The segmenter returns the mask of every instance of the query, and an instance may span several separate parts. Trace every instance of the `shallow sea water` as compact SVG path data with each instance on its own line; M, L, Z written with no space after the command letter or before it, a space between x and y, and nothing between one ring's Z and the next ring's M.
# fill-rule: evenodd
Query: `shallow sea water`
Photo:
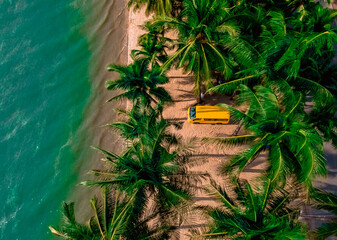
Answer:
M48 228L49 225L57 225L61 216L61 205L77 182L79 176L76 167L76 161L86 135L85 127L80 127L84 114L84 110L89 100L91 89L89 78L89 66L91 55L85 31L87 5L90 1L48 0L0 0L0 164L0 239L12 240L51 239L51 235Z

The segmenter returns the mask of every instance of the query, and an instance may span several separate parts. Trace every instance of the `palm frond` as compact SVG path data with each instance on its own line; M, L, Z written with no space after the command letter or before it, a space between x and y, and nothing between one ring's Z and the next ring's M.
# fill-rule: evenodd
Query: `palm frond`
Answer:
M238 87L242 84L247 84L248 80L251 80L255 78L255 76L248 76L246 77L245 77L227 82L211 88L206 91L209 92L218 92L222 94L229 94L233 92Z
M217 105L225 108L230 112L231 120L233 123L237 123L242 121L246 127L247 126L250 124L258 122L257 121L257 120L250 116L244 113L229 105L222 103Z
M225 173L232 172L236 168L238 168L239 172L243 171L246 166L262 151L264 150L264 143L260 142L259 142L254 145L250 147L246 150L245 151L240 153L232 158L229 163L225 165L223 169Z
M330 223L325 223L317 229L317 234L316 232L317 239L322 239L320 240L326 239L330 236L334 236L337 237L337 222L328 222Z
M221 137L207 138L203 138L203 141L212 143L216 143L217 145L222 146L228 147L240 145L252 142L253 141L257 138L256 137L255 135L243 135L241 136L235 136Z
M287 167L287 162L284 158L283 154L279 145L280 144L275 144L270 147L269 156L270 165L268 170L269 176L272 182L278 180L279 178L283 182L288 178L286 177L290 174L290 170L288 165Z
M223 189L219 186L213 181L211 181L211 185L205 189L211 197L222 202L224 205L232 211L236 211L237 209L237 207L231 198L230 198L225 189Z
M311 95L314 96L313 100L318 106L322 106L322 107L330 105L333 100L333 96L330 91L320 84L312 80L302 77L297 77L297 78L291 81L291 84L295 86L297 88L306 91Z

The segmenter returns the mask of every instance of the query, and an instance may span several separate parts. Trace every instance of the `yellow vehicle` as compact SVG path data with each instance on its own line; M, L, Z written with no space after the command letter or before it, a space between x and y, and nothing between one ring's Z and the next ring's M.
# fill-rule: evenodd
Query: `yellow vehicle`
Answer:
M188 109L188 122L193 123L214 124L228 124L230 119L230 112L226 109L222 107L216 106L193 106Z

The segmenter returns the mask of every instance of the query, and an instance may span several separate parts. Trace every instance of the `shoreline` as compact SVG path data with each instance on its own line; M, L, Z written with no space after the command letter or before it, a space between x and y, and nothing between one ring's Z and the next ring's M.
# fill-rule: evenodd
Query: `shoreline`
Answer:
M89 43L89 49L92 54L89 66L89 80L91 87L91 94L87 105L82 115L83 119L78 131L84 133L83 140L75 150L78 159L74 165L74 171L78 177L76 185L68 194L66 201L76 202L75 209L85 209L89 210L88 212L82 211L76 211L79 219L86 219L91 213L88 207L89 202L94 194L101 194L96 190L78 184L82 181L91 179L93 176L88 173L91 169L95 169L101 167L100 155L98 152L90 148L90 146L98 146L105 149L118 152L121 148L123 144L118 133L113 131L105 126L105 125L114 121L116 117L115 109L122 106L121 102L115 102L105 103L113 95L112 91L105 90L105 81L116 78L117 74L108 72L106 68L110 63L127 64L128 45L128 23L129 15L127 7L127 0L119 0L117 1L93 1L87 9L89 16L85 25L85 34Z

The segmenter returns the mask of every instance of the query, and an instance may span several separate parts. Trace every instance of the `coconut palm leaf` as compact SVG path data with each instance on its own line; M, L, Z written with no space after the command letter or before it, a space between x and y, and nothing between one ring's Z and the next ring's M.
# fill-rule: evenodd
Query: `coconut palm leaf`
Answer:
M246 166L256 158L256 156L264 150L264 144L260 142L259 143L254 145L232 158L229 163L224 166L223 169L224 173L235 173L235 169L237 168L239 172L237 175L244 170Z
M317 189L313 189L313 191L311 191L311 197L314 201L313 202L313 206L318 209L326 210L332 213L337 216L337 196L329 192ZM326 239L330 236L337 236L337 223L336 218L332 218L330 222L325 223L316 230L315 237L318 239Z
M207 138L203 138L204 142L217 143L221 146L226 146L230 147L245 144L250 143L256 139L256 136L254 135L243 135L241 136L233 136L225 137Z
M231 93L239 87L240 85L248 83L248 80L254 80L255 76L248 76L246 77L245 77L233 80L219 85L211 88L207 91L210 92L218 92L222 94L227 94Z
M129 0L128 5L129 8L133 7L134 12L135 11L139 10L143 7L145 6L145 12L146 16L148 16L152 13L154 13L157 15L161 16L161 15L165 16L166 15L170 15L172 10L172 5L174 1L170 0L161 0L157 1L153 0Z
M163 88L158 86L164 84L168 82L168 78L161 74L161 70L157 67L149 69L149 63L147 59L138 59L131 64L125 67L117 65L109 65L108 70L111 71L115 71L120 74L120 79L115 80L106 82L106 88L109 90L113 90L120 89L126 91L110 99L109 101L124 98L131 100L134 104L139 103L145 106L150 106L151 103L158 103L162 104L167 102L171 102L172 100L169 94Z
M217 105L226 108L230 113L231 117L231 121L235 122L234 123L242 121L247 126L253 123L256 123L257 121L256 119L252 117L247 114L242 112L231 106L227 104L222 103Z
M90 219L86 225L79 224L75 218L74 203L66 204L68 203L63 203L63 208L64 220L60 229L61 230L55 230L52 226L50 229L54 235L68 239L106 239L122 239L126 230L126 225L128 220L132 197L127 203L117 192L115 198L109 200L107 188L104 188L102 192L103 203L99 202L96 196L91 200L91 206L95 215ZM110 207L113 211L109 211ZM112 213L114 217L110 217Z
M245 128L249 133L243 136L205 139L209 142L214 142L225 147L229 145L247 144L250 140L251 146L246 150L233 157L223 168L224 173L231 173L236 176L245 169L248 164L253 161L261 152L268 151L268 156L269 166L267 170L267 176L273 182L284 184L290 175L295 174L300 182L304 182L310 188L311 182L316 176L326 176L327 172L326 165L326 161L323 155L322 141L321 137L315 129L307 123L303 122L305 115L303 112L303 100L301 94L282 93L283 96L289 95L294 97L293 101L286 102L278 100L277 96L273 93L272 89L261 86L256 86L254 91L250 90L247 86L241 86L238 98L240 104L244 103L248 103L246 113L241 112L230 106L221 104L231 112L231 119L242 121ZM285 103L287 106L280 106L279 103ZM254 114L254 111L259 111L259 114ZM289 92L289 88L286 88Z
M160 219L158 229L167 228L164 226L169 226L170 212L176 208L182 208L191 199L188 191L193 189L193 184L197 184L204 175L193 172L186 174L187 168L185 167L186 161L176 150L177 138L170 133L168 129L171 124L163 119L158 119L158 112L153 112L141 122L136 123L141 130L137 130L138 135L134 139L133 143L120 156L105 150L99 149L106 157L111 159L108 169L104 170L96 171L97 179L85 182L86 185L113 186L129 195L136 193L132 211L132 219L130 222L132 229L137 229L137 221L141 221L148 214L152 214L148 210L150 198L157 207L154 210ZM167 239L172 235L168 234L164 239Z
M183 3L184 8L179 17L175 18L157 18L152 21L154 26L162 26L169 29L175 29L178 33L178 39L175 45L177 49L175 53L161 66L165 71L173 62L178 67L183 67L185 71L193 73L196 81L194 90L196 94L200 94L202 84L205 84L208 89L211 85L211 71L218 70L222 71L228 80L232 73L232 68L231 61L225 56L220 48L219 41L219 35L233 34L232 30L236 27L236 22L225 19L229 13L225 10L228 4L224 1L194 0L185 0Z
M291 81L291 84L300 89L307 91L313 98L314 103L320 107L324 108L326 106L332 105L330 104L333 103L333 96L330 91L323 86L316 82L312 80L302 77L297 77L296 80Z
M294 196L287 191L278 189L270 190L274 188L271 184L270 180L264 180L258 185L263 187L258 190L254 190L248 182L237 183L234 191L229 189L225 189L218 186L213 183L211 187L211 195L216 200L222 203L222 207L212 208L207 210L207 214L211 217L212 221L209 225L207 230L202 234L195 236L197 238L213 237L217 238L221 237L233 239L281 239L306 239L304 225L298 221L298 214L299 210L289 205L290 201Z
M172 40L164 36L165 33L163 29L154 27L150 22L146 22L142 27L142 29L147 32L138 38L138 44L141 48L141 50L132 50L131 53L132 59L144 59L148 61L152 68L157 67L167 61L168 57L167 50L171 48Z

